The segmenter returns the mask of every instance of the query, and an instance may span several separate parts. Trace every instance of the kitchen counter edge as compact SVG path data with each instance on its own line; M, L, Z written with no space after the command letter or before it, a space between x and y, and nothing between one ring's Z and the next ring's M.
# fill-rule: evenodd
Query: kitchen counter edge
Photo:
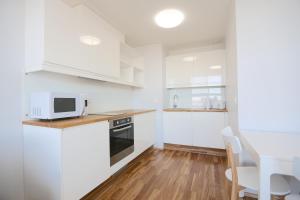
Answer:
M43 127L61 129L73 127L88 124L104 121L116 119L131 116L147 113L151 112L155 112L157 110L151 109L146 109L140 110L142 109L138 110L129 110L127 111L123 114L111 116L105 115L89 115L85 117L74 118L70 119L65 119L49 121L43 120L26 120L22 121L23 125L27 125Z

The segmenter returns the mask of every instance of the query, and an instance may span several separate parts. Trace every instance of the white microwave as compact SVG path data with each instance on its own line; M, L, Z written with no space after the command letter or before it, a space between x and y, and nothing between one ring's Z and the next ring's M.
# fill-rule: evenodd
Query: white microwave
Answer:
M65 118L76 117L82 116L87 114L87 99L85 95L81 94L58 93L52 92L40 92L38 93L32 93L30 101L30 118L37 119L49 120Z

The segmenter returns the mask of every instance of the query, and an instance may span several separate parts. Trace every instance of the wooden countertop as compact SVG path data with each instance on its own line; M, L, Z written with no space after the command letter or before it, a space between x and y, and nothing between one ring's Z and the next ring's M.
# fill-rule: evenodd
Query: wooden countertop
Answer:
M168 108L163 110L166 112L228 112L227 109L211 109L207 110L209 109L193 108Z
M23 125L28 125L44 127L61 129L82 125L104 121L121 118L124 117L147 113L149 112L153 112L156 110L150 109L131 109L133 110L129 110L115 111L113 112L122 112L125 114L116 115L112 116L108 115L100 115L102 114L96 115L89 115L85 117L76 118L68 119L54 120L50 121L42 120L27 120L23 121Z

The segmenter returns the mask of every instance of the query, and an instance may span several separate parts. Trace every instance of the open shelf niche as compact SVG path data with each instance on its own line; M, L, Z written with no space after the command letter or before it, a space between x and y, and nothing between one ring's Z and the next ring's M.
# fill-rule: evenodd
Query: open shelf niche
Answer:
M144 84L144 58L136 49L131 47L126 44L122 43L121 46L120 52L121 58L120 68L121 66L120 72L121 80L125 82L127 82L136 86L136 87L140 87L142 88Z

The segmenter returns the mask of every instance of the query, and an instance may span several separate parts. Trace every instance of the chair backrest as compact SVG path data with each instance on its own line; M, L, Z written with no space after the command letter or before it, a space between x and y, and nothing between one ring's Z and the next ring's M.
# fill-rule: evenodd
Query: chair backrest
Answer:
M230 126L225 127L222 131L221 131L223 136L234 136L234 134Z
M228 139L232 136L234 136L234 134L231 128L232 127L227 126L229 127L225 127L221 132L225 147L227 143L228 144L230 139Z
M296 157L295 159L294 157L294 168L293 166L294 170L293 169L294 173L294 174L297 179L300 180L300 157Z
M234 156L233 149L230 143L226 145L226 150L228 162L228 167L232 168L231 169L232 181L231 196L230 200L238 200L239 193L238 188L238 175L236 166Z
M225 140L224 138L225 146L229 144L230 144L232 148L233 154L240 154L242 151L242 146L240 141L238 137L236 136L226 136Z

